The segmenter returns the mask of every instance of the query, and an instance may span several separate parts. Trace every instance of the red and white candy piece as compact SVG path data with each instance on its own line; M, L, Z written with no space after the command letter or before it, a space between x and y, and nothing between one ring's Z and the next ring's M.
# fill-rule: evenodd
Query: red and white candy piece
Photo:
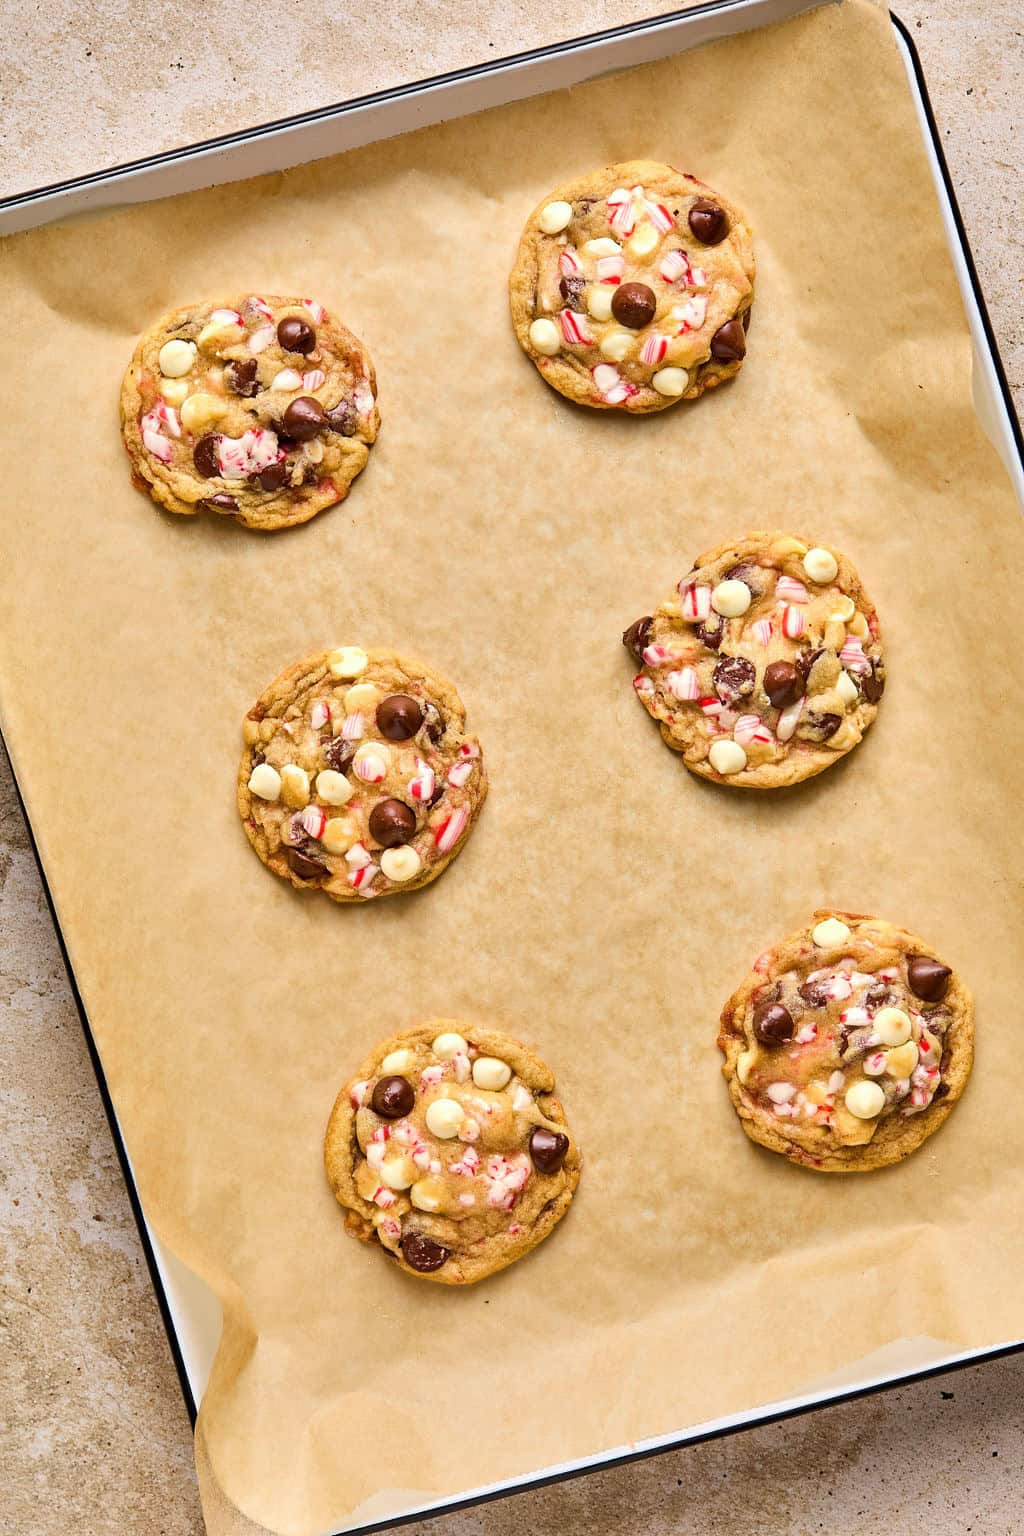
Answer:
M273 321L273 311L260 296L254 295L250 295L247 301L249 308L266 320Z
M279 449L276 434L268 429L256 428L245 432L237 439L218 435L216 442L217 461L221 476L225 478L245 478L252 474L257 473L284 459L284 452Z
M322 808L314 805L309 805L302 811L300 819L303 828L310 837L318 840L322 838L326 822L326 817Z
M674 318L680 321L679 335L698 330L703 326L707 315L708 301L707 297L702 295L693 295L685 304L675 307L672 312Z
M775 731L777 739L784 742L790 740L794 734L804 707L805 699L802 697L793 704L788 706L780 712Z
M665 205L654 201L645 195L641 186L635 189L639 196L644 210L649 220L660 233L665 234L675 226L675 220Z
M773 622L769 619L759 619L752 626L752 632L760 644L767 646L771 641L774 630Z
M244 322L240 313L235 310L227 308L222 308L212 311L209 317L208 324L218 326L231 326L244 327Z
M665 679L665 685L669 693L676 699L680 701L695 701L700 698L699 681L697 671L693 666L687 665L680 669L670 672Z
M569 309L563 309L558 316L564 340L568 344L593 345L593 337L583 316Z
M607 198L611 227L618 235L627 236L631 234L635 224L635 214L631 191L620 188L611 192Z
M471 759L466 759L453 764L447 773L447 781L450 786L457 788L463 787L468 781L473 771L473 763Z
M463 742L459 748L459 754L461 757L475 759L481 755L479 745L474 742Z
M786 575L780 575L776 584L775 595L777 599L789 603L806 604L809 600L808 590L802 582Z
M173 450L170 442L160 429L162 425L158 407L143 416L140 421L140 429L143 445L151 455L163 463L171 462Z
M346 715L341 725L340 734L343 739L349 741L360 740L364 733L364 716L362 712L356 711Z
M417 775L409 782L409 793L411 798L422 803L428 802L434 794L435 786L435 774L431 766L421 758L416 758Z
M770 744L773 739L771 731L757 714L746 714L740 716L736 721L733 731L734 739L745 747L755 743L762 744Z
M595 384L605 401L610 404L621 403L638 393L638 388L623 378L615 367L609 364L599 364L592 370Z
M258 328L249 335L247 344L250 352L255 355L260 353L274 341L276 334L274 325L267 325Z
M374 1203L383 1209L388 1209L396 1203L398 1197L396 1193L383 1185L379 1185L373 1194L372 1199Z
M369 1084L369 1080L360 1080L355 1082L350 1086L349 1093L350 1103L353 1108L360 1108L364 1102Z
M841 664L847 671L865 673L871 670L871 662L863 653L861 637L848 635L845 640L840 655Z
M360 842L353 845L344 855L346 862L354 869L364 868L370 865L372 861L369 853L364 844Z
M693 622L704 621L711 615L711 587L703 585L692 585L685 587L679 586L682 614L683 618Z
M301 301L302 306L309 312L316 323L319 324L325 319L326 313L324 306L315 300L308 298L303 298Z
M330 721L330 712L327 704L322 701L316 701L312 707L311 714L311 725L313 729L318 730L325 726Z
M775 1104L787 1104L796 1096L797 1089L794 1084L783 1081L778 1081L769 1084L766 1089L767 1097Z
M655 366L663 360L667 352L669 342L665 336L655 332L650 334L645 340L640 353L640 362L647 366Z
M782 632L787 638L794 639L800 636L804 630L805 621L802 609L796 606L786 604L782 610Z
M459 806L435 830L435 844L439 851L443 853L451 850L456 844L464 831L469 819L469 811L465 806Z
M641 696L646 697L653 695L655 692L655 685L653 680L647 675L642 673L636 675L632 681L632 685L636 693Z
M599 282L612 285L620 284L625 265L625 258L621 255L600 256L596 263L596 274Z
M279 371L271 381L270 388L291 391L298 389L303 386L303 377L296 369L287 368Z
M674 658L672 652L663 645L655 643L644 648L642 655L645 664L656 668L671 664Z
M677 249L666 253L659 265L659 272L664 281L671 283L677 283L680 279L689 278L692 269L686 253L681 250ZM688 280L685 286L691 286Z
M559 255L559 267L562 274L568 276L583 274L583 267L575 250L567 247Z
M841 1012L840 1017L840 1024L849 1027L855 1027L865 1025L870 1022L870 1015L864 1007L854 1006Z
M368 750L360 749L361 755L357 754L352 764L352 770L359 779L366 783L379 783L385 778L388 765L384 756L371 748Z
M817 1026L811 1022L803 1026L794 1034L794 1043L798 1045L805 1045L813 1043L817 1037Z
M314 391L323 385L326 380L326 375L324 371L320 369L313 369L302 374L301 379L301 384L305 391L310 392Z
M368 863L364 866L352 870L348 877L348 884L362 894L367 894L375 876L378 872L378 866L372 863Z

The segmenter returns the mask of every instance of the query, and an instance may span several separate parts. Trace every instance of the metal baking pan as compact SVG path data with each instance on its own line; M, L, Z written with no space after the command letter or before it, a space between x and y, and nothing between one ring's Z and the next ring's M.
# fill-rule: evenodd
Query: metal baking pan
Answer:
M695 8L599 32L402 86L0 199L0 234L290 167L444 120L563 87L789 17L810 7L811 0L712 0ZM812 1392L561 1465L550 1466L500 1484L478 1488L382 1522L347 1528L362 1531L384 1530L417 1517L483 1502L523 1488L552 1482L762 1424L1024 1349L1024 1339L994 1348L949 1356L913 1341L853 1366L845 1375ZM959 281L974 348L973 390L978 417L1002 458L1024 508L1024 444L932 112L920 60L907 27L894 15L892 19L930 162L954 267ZM149 1226L137 1192L130 1155L119 1126L33 838L36 856L190 1417L195 1420L220 1335L220 1304L202 1283L163 1248Z

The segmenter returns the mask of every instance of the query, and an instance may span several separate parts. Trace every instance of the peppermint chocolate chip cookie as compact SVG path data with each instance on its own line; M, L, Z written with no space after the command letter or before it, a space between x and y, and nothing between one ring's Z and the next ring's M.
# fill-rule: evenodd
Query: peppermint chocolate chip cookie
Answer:
M228 516L255 529L272 530L303 522L344 497L365 464L379 427L373 366L362 344L316 300L249 295L236 299L185 306L161 318L140 339L120 393L122 429L136 484L167 510L188 516L202 510Z
M324 1151L326 1173L339 1204L346 1208L346 1229L366 1242L377 1242L407 1272L452 1286L476 1282L512 1263L539 1245L568 1210L580 1177L580 1153L570 1133L550 1069L527 1047L499 1032L440 1019L411 1029L378 1046L338 1097L328 1123Z
M755 272L751 229L737 208L691 176L658 162L635 161L609 166L562 186L535 209L522 235L510 282L511 315L519 342L547 382L568 398L588 406L646 413L661 410L681 399L692 399L739 372L745 354Z
M663 739L695 774L744 788L767 789L792 785L824 770L859 743L875 717L886 681L878 617L850 560L830 547L814 546L785 533L753 533L702 555L678 585L678 595L628 627L622 641L641 669L632 684L645 709L659 722Z
M291 667L266 689L246 716L243 727L245 746L238 775L238 808L249 839L263 863L298 889L319 889L338 902L360 901L416 889L435 879L463 847L486 796L487 781L479 742L465 734L465 709L452 684L428 668L390 651L347 646L318 654Z
M828 1172L863 1172L902 1160L941 1126L966 1086L973 1060L973 1002L965 984L920 939L883 919L829 910L815 912L814 922L764 953L722 1011L718 1043L725 1056L723 1071L742 1126L752 1140L807 1167Z

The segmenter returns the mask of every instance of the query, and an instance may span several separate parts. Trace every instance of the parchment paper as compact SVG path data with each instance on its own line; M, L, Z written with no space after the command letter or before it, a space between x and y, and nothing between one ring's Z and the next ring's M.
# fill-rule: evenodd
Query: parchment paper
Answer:
M971 409L969 342L916 123L885 13L860 0L768 31L286 174L13 239L4 249L6 396L0 431L6 501L0 651L3 720L146 1207L161 1238L219 1292L226 1331L201 1416L214 1477L245 1516L291 1536L374 1516L783 1396L902 1336L926 1334L959 1350L1021 1333L1024 1120L1012 1095L1019 1068L1022 891L1015 816L1024 734L1017 631L1024 524ZM336 1088L378 1036L434 1014L487 1019L533 1040L554 1067L586 1160L577 1206L537 1255L464 1294L414 1283L346 1235L320 1168L321 1134ZM826 901L890 916L926 936L976 990L979 1048L973 1083L947 1127L904 1166L864 1178L815 1178L751 1147L735 1122L714 1046L718 1009L759 951ZM242 714L269 679L307 651L355 640L419 653L456 680L490 758L492 796L460 862L427 892L350 911L292 893L252 857L232 805ZM747 528L780 526L838 543L857 560L887 629L890 686L877 724L851 758L800 789L757 799L692 780L635 703L618 633L670 589L698 551ZM522 219L544 191L594 164L647 155L690 168L748 209L757 234L758 288L747 368L714 396L645 421L576 411L545 387L512 339L504 288ZM246 288L319 294L371 347L380 376L383 435L349 501L293 532L269 536L163 515L131 488L115 420L118 383L138 331L172 304Z

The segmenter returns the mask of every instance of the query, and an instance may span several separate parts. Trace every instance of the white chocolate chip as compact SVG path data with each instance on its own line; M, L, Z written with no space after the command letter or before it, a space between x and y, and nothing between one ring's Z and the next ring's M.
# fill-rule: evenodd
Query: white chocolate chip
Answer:
M545 205L538 217L539 226L544 233L551 235L558 234L568 226L572 218L572 208L569 202L557 200Z
M351 817L327 819L321 838L321 843L326 851L333 854L344 854L358 838L357 825Z
M244 325L227 318L228 312L223 311L225 318L221 320L213 319L199 331L196 341L199 348L215 350L219 346L230 346L241 340L246 334Z
M844 1100L846 1109L857 1119L868 1120L876 1118L885 1106L885 1095L878 1083L864 1079L855 1083L847 1090Z
M835 690L846 705L854 703L859 697L859 691L857 685L848 673L844 669L840 674L835 685Z
M343 702L345 714L360 713L368 713L375 708L381 697L380 690L373 684L364 683L355 685L345 693Z
M872 1020L873 1031L882 1045L889 1047L899 1047L912 1038L912 1027L910 1018L903 1010L893 1007L883 1007L877 1011Z
M621 329L615 329L603 338L600 344L599 349L603 357L613 362L621 362L628 356L634 345L634 338L628 331Z
M186 379L163 379L159 385L159 392L166 403L174 407L180 407L188 396L190 387Z
M271 802L276 801L280 796L282 784L280 774L269 764L265 762L254 767L248 781L248 787L251 792L262 799Z
M771 549L772 555L781 561L792 554L803 556L807 550L807 546L791 536L786 535L774 540Z
M460 1034L453 1032L445 1032L434 1039L431 1047L434 1055L442 1060L449 1060L459 1054L467 1052L468 1046L467 1042Z
M365 651L356 646L345 646L332 651L328 659L329 669L333 676L340 679L353 678L363 672L368 664L369 659Z
M835 918L827 918L816 925L812 931L811 937L814 943L821 947L829 947L838 945L847 941L851 935L851 930L845 923Z
M722 775L731 775L743 771L747 762L747 755L743 747L735 741L724 739L713 742L709 750L709 759L714 769Z
M539 318L533 321L529 329L529 339L531 344L538 353L547 356L554 356L561 349L561 335L555 323L549 319Z
M837 599L834 611L829 615L830 619L836 620L845 624L854 616L856 609L853 600L848 596L844 594Z
M390 1188L396 1190L403 1190L407 1188L413 1183L416 1176L415 1169L410 1158L403 1156L387 1159L382 1163L379 1172L381 1180Z
M689 380L687 371L678 367L666 367L653 374L651 381L652 387L663 396L674 398L682 396L688 386Z
M456 1099L440 1098L431 1102L428 1106L425 1115L426 1126L435 1137L445 1140L455 1138L465 1119L465 1113L461 1105Z
M753 1049L740 1052L736 1064L736 1075L741 1085L746 1085L751 1071L757 1058L757 1051Z
M651 223L643 223L636 230L632 237L628 242L627 248L631 255L637 258L643 258L651 254L657 247L660 242L660 235Z
M440 1209L442 1202L442 1187L436 1180L422 1179L412 1185L409 1195L412 1204L417 1208L425 1212L435 1212Z
M748 610L752 601L751 589L741 580L725 580L714 587L711 596L711 604L715 611L724 617L739 617Z
M601 322L608 321L611 317L611 306L613 291L609 285L594 284L587 288L586 300L589 313L596 320Z
M346 804L353 794L352 786L344 774L330 769L326 769L319 772L316 779L316 788L317 796L328 805L336 807Z
M385 849L380 858L380 867L383 874L389 879L398 883L403 883L412 879L418 874L422 866L422 861L416 849L408 845Z
M198 392L187 397L181 407L180 415L182 424L186 431L194 435L201 435L211 425L222 418L227 413L227 402L212 394Z
M481 1089L497 1091L505 1087L511 1079L512 1073L508 1064L494 1057L481 1056L473 1063L472 1072L473 1082Z
M619 243L610 237L599 237L587 241L583 248L588 255L600 257L620 254L622 249Z
M379 1070L381 1075L400 1075L409 1070L413 1063L413 1054L410 1049L401 1048L388 1054L381 1062Z
M357 769L363 762L369 759L378 759L384 764L385 774L392 763L392 749L387 743L376 741L365 741L357 748L352 760L353 769Z
M918 1063L919 1051L913 1040L908 1040L901 1045L885 1052L885 1073L897 1079L909 1078Z
M158 355L158 363L161 373L167 378L181 378L192 370L196 354L196 345L192 342L173 338L163 344Z
M309 777L307 772L298 765L288 764L280 770L281 794L285 804L291 808L299 810L305 808L309 801Z
M821 547L814 547L808 550L802 561L805 572L812 581L818 584L823 584L833 581L838 573L838 563L830 551Z

